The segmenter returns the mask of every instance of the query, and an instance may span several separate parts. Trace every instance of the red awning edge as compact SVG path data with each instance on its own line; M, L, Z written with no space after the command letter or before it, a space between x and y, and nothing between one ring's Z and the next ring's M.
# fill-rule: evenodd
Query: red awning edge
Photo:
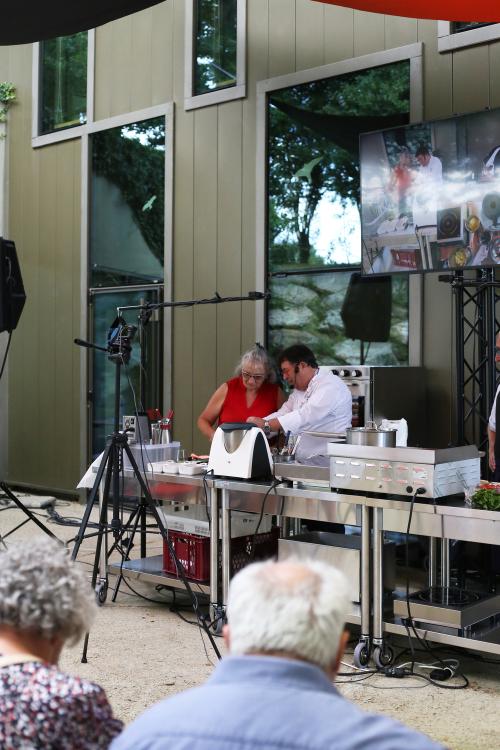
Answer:
M403 17L452 21L500 22L500 3L489 0L479 0L472 6L467 0L421 0L403 3L399 0L313 0L317 2L321 2L368 12Z

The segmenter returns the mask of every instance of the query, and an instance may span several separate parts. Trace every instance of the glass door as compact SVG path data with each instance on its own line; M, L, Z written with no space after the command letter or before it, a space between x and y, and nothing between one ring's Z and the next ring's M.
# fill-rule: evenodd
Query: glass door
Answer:
M150 408L162 408L163 358L163 310L157 310L146 325L140 326L138 320L138 311L124 311L123 316L127 324L138 326L132 342L132 350L129 363L121 368L120 397L120 425L123 415L132 415ZM116 365L105 352L89 349L91 353L89 363L89 454L93 458L103 450L106 437L113 432ZM90 315L89 328L91 340L97 345L106 347L109 330L117 314L117 307L149 303L160 303L163 299L163 286L135 287L90 290Z

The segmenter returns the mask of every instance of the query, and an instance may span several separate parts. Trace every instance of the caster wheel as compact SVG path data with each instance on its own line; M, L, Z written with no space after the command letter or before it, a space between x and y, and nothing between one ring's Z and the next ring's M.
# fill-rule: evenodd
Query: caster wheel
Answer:
M367 644L361 641L355 648L353 656L353 661L355 666L359 668L365 667L368 665L370 657L369 648Z
M97 602L100 607L106 602L108 590L108 585L107 581L102 581L97 584L95 589L96 597Z
M213 622L212 626L214 633L218 636L222 636L223 627L226 622L226 615L224 609L218 607L215 611L215 618Z
M216 636L221 636L222 634L223 628L225 621L224 617L221 614L215 622L213 626L214 631Z
M373 652L373 659L375 664L379 669L383 669L391 664L394 658L394 652L390 646L385 646L383 647L376 647Z

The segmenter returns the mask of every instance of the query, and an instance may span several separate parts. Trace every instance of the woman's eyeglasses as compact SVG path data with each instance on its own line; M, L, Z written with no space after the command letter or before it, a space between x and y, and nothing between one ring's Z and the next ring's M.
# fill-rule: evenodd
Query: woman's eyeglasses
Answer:
M245 371L242 370L241 374L243 378L243 379L248 380L252 379L256 382L260 382L264 380L265 379L265 375L259 374L255 374Z

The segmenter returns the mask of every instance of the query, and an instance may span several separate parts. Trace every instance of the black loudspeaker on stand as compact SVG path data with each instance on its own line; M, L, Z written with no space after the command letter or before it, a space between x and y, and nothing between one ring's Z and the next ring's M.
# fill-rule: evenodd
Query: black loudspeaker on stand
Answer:
M86 506L72 552L72 560L76 559L88 525L91 512L98 495L104 477L104 487L101 497L97 537L91 583L99 602L103 603L106 599L108 586L107 559L115 549L119 551L124 561L128 559L141 514L146 508L152 514L162 537L176 563L179 575L192 602L193 608L199 623L206 633L218 658L220 654L209 628L199 609L197 599L186 576L183 565L178 559L171 540L146 483L128 443L127 433L119 430L120 387L121 367L129 362L131 350L131 342L137 327L126 325L122 318L117 318L111 326L107 349L78 339L74 341L79 345L107 352L111 361L115 363L114 431L108 438ZM140 486L140 499L137 507L132 513L126 523L122 523L120 515L120 482L124 456L128 458L134 477ZM82 657L82 662L86 662L89 634L86 633ZM107 532L112 531L114 541L111 549L107 549ZM112 520L108 525L108 510L110 498L112 499ZM113 595L115 600L122 577L120 573ZM104 552L105 562L104 569L99 577L101 557Z
M0 380L3 373L10 345L12 332L17 326L26 301L26 297L20 267L14 242L0 237L0 333L5 332L10 333L2 364L0 368ZM30 521L34 523L47 535L62 545L63 543L15 496L6 483L0 481L0 488L5 494L25 515L26 519L13 528L7 533L0 536L0 540L3 544L6 538Z

